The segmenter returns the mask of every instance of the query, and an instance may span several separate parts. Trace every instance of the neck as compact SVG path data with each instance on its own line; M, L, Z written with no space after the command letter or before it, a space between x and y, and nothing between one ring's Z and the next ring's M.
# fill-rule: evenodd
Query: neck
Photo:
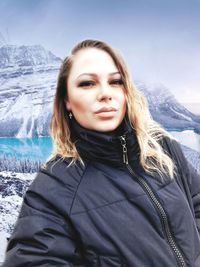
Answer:
M100 162L114 166L121 166L125 165L124 161L123 148L121 141L122 137L126 139L127 153L128 159L130 164L139 165L139 147L135 131L131 126L126 117L124 119L117 129L111 132L100 132L84 128L73 118L70 125L74 143L81 158L87 160Z

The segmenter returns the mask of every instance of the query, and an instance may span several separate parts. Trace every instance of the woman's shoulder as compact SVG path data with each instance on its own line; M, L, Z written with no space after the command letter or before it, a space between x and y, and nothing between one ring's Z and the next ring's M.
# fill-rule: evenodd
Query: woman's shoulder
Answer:
M170 135L166 135L168 136L162 136L161 140L160 141L161 146L170 154L176 154L176 156L183 156L183 152L180 144L178 140L172 136Z
M164 150L173 161L176 165L178 167L178 171L180 174L189 172L190 171L189 169L191 168L189 163L182 149L181 145L179 141L173 137L167 136L166 136L162 138L162 140L161 145Z
M64 183L65 181L67 182L70 177L73 178L77 179L82 176L85 170L86 166L86 164L83 164L79 161L73 161L73 157L63 158L59 156L56 156L56 157L48 161L40 167L39 173L43 173L52 177L53 178L60 180L62 180Z
M79 185L84 174L85 166L78 162L72 163L70 159L61 160L57 156L57 158L48 162L42 167L40 169L25 195L26 202L32 203L33 206L35 201L37 205L42 201L43 202L50 203L52 206L62 210L62 209L69 212L75 196ZM66 199L63 202L63 196Z
M44 194L49 192L52 191L52 188L56 188L57 192L59 192L59 190L65 190L66 194L70 193L70 195L74 192L75 192L83 176L86 168L86 165L84 165L77 161L76 162L72 162L72 158L66 158L64 159L60 157L57 157L47 162L41 166L39 171L38 172L29 189L34 191L41 192Z

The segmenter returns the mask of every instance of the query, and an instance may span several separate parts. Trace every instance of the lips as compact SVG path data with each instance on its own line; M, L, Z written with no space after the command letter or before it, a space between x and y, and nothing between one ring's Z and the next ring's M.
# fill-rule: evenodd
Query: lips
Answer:
M101 108L94 113L97 114L105 112L111 112L116 111L118 110L112 107L104 107L102 108Z

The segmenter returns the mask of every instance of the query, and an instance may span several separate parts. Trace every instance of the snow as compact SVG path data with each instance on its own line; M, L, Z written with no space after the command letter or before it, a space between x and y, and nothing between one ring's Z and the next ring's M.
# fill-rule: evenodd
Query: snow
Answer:
M5 45L0 47L0 54L1 62L0 67L3 68L14 68L22 66L31 66L38 65L47 64L50 62L56 62L61 60L49 51L45 50L41 45L24 46L9 45Z
M176 111L176 110L173 109L173 111L181 117L185 119L185 120L192 121L192 120L193 119L188 116Z
M36 174L37 173L20 173L12 172L4 171L0 171L0 176L3 178L17 178L23 181L32 180Z
M36 173L18 173L2 171L0 174L0 184L1 188L0 201L0 241L1 239L0 246L0 264L3 260L4 254L7 242L6 238L10 237L12 232L20 210L25 192L35 177Z
M169 130L172 129L176 129L182 131L188 129L193 129L195 132L200 133L200 116L193 113L186 109L183 105L178 102L168 88L162 85L147 85L141 82L137 82L136 85L143 94L147 100L152 117L160 124L165 128Z
M4 258L7 245L7 241L8 235L6 232L2 231L0 231L0 242L1 240L0 245L0 264L3 262Z
M55 93L56 84L56 80L61 61L58 57L54 56L51 52L47 51L41 46L9 46L6 48L5 46L0 48L0 85L0 137L23 137L44 136L48 136L48 126L53 105L53 97Z

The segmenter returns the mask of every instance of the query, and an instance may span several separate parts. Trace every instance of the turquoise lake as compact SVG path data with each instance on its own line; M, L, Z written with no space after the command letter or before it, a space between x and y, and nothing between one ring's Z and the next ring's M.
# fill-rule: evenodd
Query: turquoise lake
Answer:
M52 141L50 137L41 137L37 138L36 137L32 138L0 138L0 156L4 156L20 158L29 158L35 160L46 160L50 154L52 150ZM190 130L180 132L176 131L170 131L171 134L183 144L199 152L200 152L200 135L199 135Z
M28 158L36 160L46 160L50 154L52 150L52 141L50 137L35 137L33 138L0 138L0 156L4 155L9 157L24 158Z

